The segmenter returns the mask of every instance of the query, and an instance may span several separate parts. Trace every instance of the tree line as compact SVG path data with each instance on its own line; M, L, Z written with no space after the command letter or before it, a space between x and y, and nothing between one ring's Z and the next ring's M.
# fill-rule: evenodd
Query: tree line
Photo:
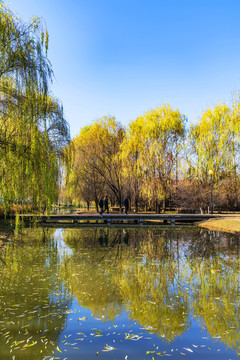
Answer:
M110 197L111 204L121 207L123 198L128 195L131 200L131 206L136 212L140 210L150 210L158 212L168 209L180 209L184 211L206 211L212 205L215 210L240 210L239 180L240 156L240 103L237 96L231 107L221 103L213 109L207 109L197 123L188 126L186 116L169 105L162 105L140 116L125 127L116 121L115 117L105 116L80 130L79 134L73 139L71 144L74 155L74 161L69 175L66 180L62 195L65 200L77 205L84 200L87 204L94 202L98 211L98 202L101 195L106 194Z
M135 211L143 210L165 211L166 207L171 208L179 208L194 211L210 207L210 192L212 192L214 210L236 210L240 209L239 188L240 103L238 96L231 107L221 104L204 112L200 120L195 124L188 126L186 116L169 105L162 105L140 116L124 128L113 116L105 116L80 130L79 134L70 142L69 126L64 116L62 104L50 91L50 85L53 79L53 69L47 56L48 50L48 33L44 22L35 16L27 24L12 13L10 9L0 0L0 186L0 200L6 209L14 202L21 203L25 202L48 207L59 199L61 171L63 163L66 169L65 184L62 193L64 200L77 204L84 200L87 204L94 202L97 209L100 196L108 194L112 205L122 206L123 197L128 196Z
M14 202L20 203L27 202L38 205L45 204L48 208L51 203L57 201L59 191L60 167L63 160L67 158L66 147L70 140L69 126L64 117L62 103L51 94L50 87L53 77L53 72L51 64L47 56L48 46L48 33L44 22L37 17L32 18L29 23L25 23L11 12L11 10L0 0L0 129L0 199L6 210Z

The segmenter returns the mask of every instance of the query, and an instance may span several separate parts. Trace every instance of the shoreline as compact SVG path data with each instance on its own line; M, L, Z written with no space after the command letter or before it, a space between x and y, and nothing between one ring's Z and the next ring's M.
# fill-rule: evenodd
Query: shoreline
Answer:
M210 230L232 233L233 234L240 235L240 216L236 217L235 217L225 216L227 217L223 217L215 219L210 219L197 224L199 227L206 228Z
M195 223L196 226L214 231L226 232L231 234L240 235L240 216L222 216L219 218L211 219ZM14 227L9 222L1 224L1 220L0 222L0 250L3 248L6 243L10 241L14 233Z

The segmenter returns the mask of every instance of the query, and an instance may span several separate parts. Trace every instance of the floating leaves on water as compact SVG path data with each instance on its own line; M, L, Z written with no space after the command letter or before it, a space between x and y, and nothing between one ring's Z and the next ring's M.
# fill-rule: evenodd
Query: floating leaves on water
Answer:
M78 321L83 320L84 321L88 318L85 316L81 317L80 318L79 316Z
M155 356L173 356L171 355L166 353L166 351L161 352L163 353L157 352L159 353L155 353Z
M161 352L151 351L146 351L146 355L149 354L154 354L154 355L159 357L164 356L170 356L171 358L172 355L166 353L166 351Z
M117 349L113 347L107 344L106 343L105 349L101 351L105 352L112 351L112 350L116 350Z
M196 345L192 344L193 347L197 348L202 347L206 347L206 345Z
M125 333L125 339L127 339L137 341L141 339L142 338L144 337L142 336L140 336L135 334Z
M89 335L96 337L101 337L105 335L101 334L96 334L92 333Z
M155 329L151 326L147 326L139 328L147 331L151 331L152 330L153 331L158 329Z
M182 277L177 289L174 282L169 282L170 292L164 301L164 307L153 306L154 301L160 302L158 295L166 295L161 287L155 289L156 281L161 281L161 277L153 277L153 292L146 286L148 278L138 279L139 283L143 282L143 297L137 298L133 297L125 303L125 290L129 289L134 277L135 268L127 267L127 271L131 271L129 284L125 273L126 284L120 283L121 292L117 291L116 283L112 284L110 280L100 282L102 274L109 276L108 268L106 274L104 268L95 269L95 264L92 275L97 274L97 282L85 277L87 268L82 272L76 256L76 263L72 268L66 269L73 271L75 265L78 272L74 271L74 275L80 275L73 287L79 290L79 302L72 296L68 295L67 286L71 292L72 288L68 282L67 273L63 283L57 280L56 276L59 264L48 267L44 256L44 265L48 270L44 272L37 271L36 283L34 279L36 270L42 270L39 262L34 273L23 270L26 277L26 284L29 284L30 292L24 289L21 294L20 281L16 281L7 289L8 282L3 283L9 296L9 300L0 294L0 302L3 311L0 323L0 335L4 346L11 350L10 360L15 353L17 360L19 354L37 353L42 360L45 354L52 354L47 359L55 359L54 355L62 358L75 352L76 356L86 349L90 348L91 355L101 357L101 351L110 351L117 348L121 353L121 360L128 360L128 347L132 354L136 349L143 352L142 357L148 359L171 356L179 357L189 355L186 359L198 352L207 351L207 347L216 339L221 339L223 343L230 338L224 335L229 333L236 338L233 330L236 326L235 315L232 306L239 306L239 300L233 299L233 303L229 302L231 296L225 298L224 293L212 291L206 298L205 308L200 307L194 296L194 282L190 281L192 288L188 298L184 287L187 278ZM194 344L184 341L189 334L182 338L183 331L191 329L191 319L194 315L199 325L206 318L215 320L214 316L218 316L220 320L219 325L224 322L223 311L218 313L218 309L228 304L228 311L233 313L233 317L226 322L226 326L217 328L206 341L201 337L209 333L207 329L198 334L194 334ZM192 299L194 303L194 313L188 313ZM100 290L103 295L104 302L98 302ZM83 257L85 266L88 262L87 252ZM100 323L103 318L102 313L106 314L107 321ZM118 322L116 314L122 317L122 312L127 311ZM105 347L106 341L115 345ZM154 347L154 351L148 351L146 356L146 349ZM146 270L152 275L151 269L146 266ZM66 272L64 267L60 264L61 271ZM96 339L107 335L108 339ZM102 356L110 356L119 353L117 352ZM174 346L176 338L179 349ZM83 346L83 350L77 350L79 346ZM38 344L34 345L34 340L38 340ZM214 352L218 351L214 344ZM140 264L145 268L145 262ZM12 305L15 301L21 303ZM143 271L135 273L140 275ZM175 291L181 296L176 296ZM88 286L88 280L92 288ZM107 288L106 293L102 291ZM164 349L170 353L163 352ZM49 342L54 339L54 343ZM8 345L4 344L8 340Z
M23 346L24 348L29 347L31 347L37 344L37 341L35 341L30 344L28 344L28 343Z
M96 330L98 329L94 330L93 329L93 333L89 334L96 337L97 336L103 336L103 334L101 330Z

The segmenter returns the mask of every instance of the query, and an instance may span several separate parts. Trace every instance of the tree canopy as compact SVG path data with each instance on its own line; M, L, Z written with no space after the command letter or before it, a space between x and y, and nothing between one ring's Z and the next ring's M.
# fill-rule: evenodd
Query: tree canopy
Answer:
M40 204L44 202L48 205L52 202L57 200L60 161L64 158L65 153L64 149L70 140L69 127L64 117L62 104L51 94L49 86L53 78L53 69L47 56L48 44L48 33L44 22L35 16L29 23L25 23L13 14L1 0L0 5L0 128L0 194L2 202L6 205L14 201L29 201Z
M86 197L88 202L93 201L97 204L101 195L108 194L111 200L112 205L121 205L124 197L129 196L132 208L137 212L139 208L165 212L166 205L170 208L184 209L191 211L207 210L210 206L210 194L212 190L215 209L240 209L240 195L239 191L240 177L240 145L239 130L240 103L238 95L231 107L221 103L214 108L204 111L201 118L195 123L187 127L186 116L166 103L145 113L129 123L125 128L112 117L108 116L96 121L81 130L79 135L73 141L75 148L75 164L69 177L73 180L67 184L66 189L71 190L78 198L78 203ZM81 187L81 194L76 192L76 178ZM70 200L75 200L73 196L68 192Z

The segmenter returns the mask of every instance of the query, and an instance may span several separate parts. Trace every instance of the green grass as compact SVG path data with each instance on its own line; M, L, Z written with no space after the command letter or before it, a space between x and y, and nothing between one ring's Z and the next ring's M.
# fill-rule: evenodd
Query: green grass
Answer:
M226 217L219 219L211 219L207 221L200 223L199 226L214 230L216 230L233 233L240 233L240 216L238 217Z

